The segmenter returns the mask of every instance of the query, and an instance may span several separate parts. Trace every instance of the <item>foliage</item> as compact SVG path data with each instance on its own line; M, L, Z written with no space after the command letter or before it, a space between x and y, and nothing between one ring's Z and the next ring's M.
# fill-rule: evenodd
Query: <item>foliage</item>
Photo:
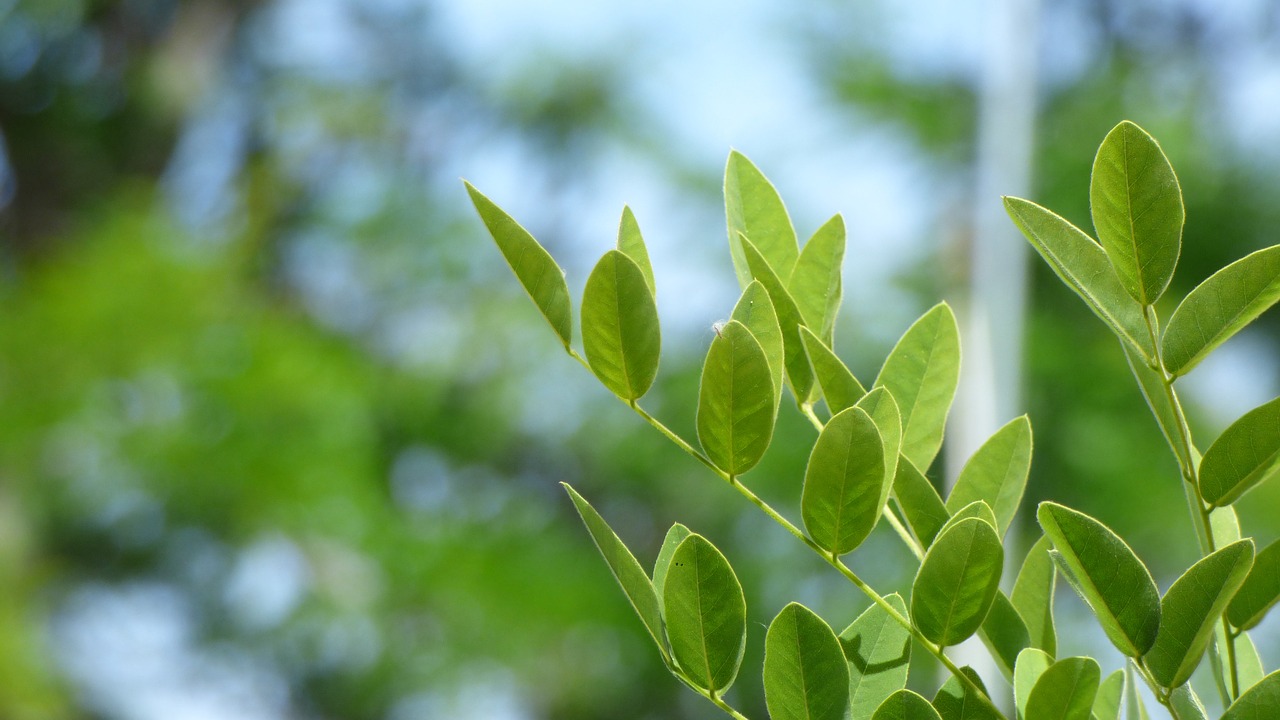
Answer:
M473 200L513 270L571 355L649 423L812 550L871 600L880 622L860 619L837 637L825 620L796 602L783 607L768 629L763 680L771 716L817 718L1005 718L980 677L952 661L945 650L977 634L1013 687L1018 718L1118 718L1123 704L1130 718L1147 717L1135 675L1176 720L1206 717L1203 705L1187 681L1207 654L1228 718L1269 717L1280 712L1280 672L1265 675L1247 632L1280 597L1271 547L1256 557L1254 542L1242 536L1232 502L1280 472L1276 401L1247 413L1202 455L1196 447L1174 384L1180 376L1280 299L1279 245L1233 263L1188 294L1162 327L1154 307L1168 288L1181 251L1184 208L1178 179L1158 143L1135 123L1121 122L1103 141L1094 162L1090 196L1097 241L1058 215L1027 200L1004 198L1009 215L1057 275L1115 334L1178 464L1203 555L1161 596L1147 566L1121 537L1096 518L1053 502L1040 503L1037 514L1043 535L1024 559L1011 598L999 590L1005 550L1002 539L1019 507L1031 460L1031 425L1025 417L1009 422L973 455L945 501L925 477L939 449L958 374L960 349L955 317L945 303L930 310L904 333L868 394L833 350L832 322L839 301L843 235L838 216L801 249L778 192L751 162L735 151L729 159L724 180L730 251L743 293L731 321L717 329L706 358L698 400L698 450L638 405L657 365L657 326L646 252L628 210L618 244L600 263L610 274L608 292L588 290L581 311L584 337L643 338L604 343L606 362L583 358L573 347L563 306L564 279L540 245L513 219L469 185ZM742 590L727 560L707 539L675 524L651 577L585 498L567 488L592 535L676 678L735 718L744 718L725 695L739 671L746 631ZM818 432L800 491L803 530L745 485L742 476L759 462L770 444L782 385ZM1127 664L1106 676L1093 657L1057 658L1052 599L1056 576L1064 578L1086 602ZM920 562L908 603L876 591L841 559L865 540L882 516ZM908 690L903 662L867 662L892 625L904 655L919 646L951 674L931 703ZM620 381L631 367L643 368L642 383ZM638 305L622 306L623 279Z

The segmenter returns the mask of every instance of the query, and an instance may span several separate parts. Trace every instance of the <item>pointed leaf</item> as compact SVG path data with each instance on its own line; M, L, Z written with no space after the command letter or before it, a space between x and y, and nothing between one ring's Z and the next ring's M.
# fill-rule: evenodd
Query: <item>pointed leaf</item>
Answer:
M777 315L767 292L762 284L753 280L744 290L731 315L731 319L741 322L759 342L769 364L775 392L775 414L783 392L784 350L783 339Z
M947 510L953 512L975 500L984 500L995 512L999 534L1005 535L1019 507L1029 472L1032 454L1032 432L1029 420L1025 415L1011 421L995 433L974 453L961 471L946 504Z
M592 370L607 388L624 400L634 400L646 394L656 376L660 353L660 332L656 305L639 267L628 257L619 251L611 250L603 256L589 277L584 291L582 307L583 343L586 356Z
M959 334L954 314L944 302L929 310L906 331L886 360L874 386L885 386L893 394L901 413L904 430L902 454L919 469L927 469L937 454L942 442L945 423L958 383L960 356Z
M834 415L847 408L852 406L866 394L866 390L842 361L821 339L806 327L800 327L800 334L813 374L820 386L829 411Z
M814 380L798 329L804 325L799 309L779 278L752 242L742 238L742 244L748 265L754 279L762 283L769 295L777 315L784 342L784 362L791 387L798 401L807 401L813 388Z
M977 518L968 518L943 531L929 548L913 583L911 605L913 623L927 639L942 646L954 645L975 633L984 620L997 592L1003 563L1003 549L995 529L985 521Z
M662 598L666 575L669 569L671 560L677 548L682 541L691 534L687 527L679 523L674 523L668 531L665 537L656 560L653 573L653 585L657 597Z
M701 380L697 418L698 437L708 457L715 465L731 475L738 475L754 467L767 449L772 438L775 406L771 373L767 358L759 343L742 323L730 320L713 340L704 365Z
M1043 672L1031 690L1025 709L1026 717L1038 720L1089 720L1100 681L1100 669L1096 661L1087 657L1071 657L1056 662Z
M634 261L641 271L651 294L656 297L656 287L650 258L637 221L631 209L624 205L619 227L617 243L617 249Z
M899 411L892 395L884 388L875 388L855 404L870 416L880 433L885 453L885 480L882 486L879 507L883 508L887 502L897 470L897 463L900 456L902 427Z
M840 643L831 628L819 617L803 606L793 602L785 607L771 623L766 636L764 664L764 689L769 715L774 720L843 720L849 700L849 674Z
M1126 697L1126 720L1150 720L1138 685L1134 679L1133 663L1125 663L1126 682L1129 691Z
M1053 605L1056 573L1049 552L1053 545L1047 536L1042 535L1029 551L1017 576L1011 597L1011 601L1026 624L1032 645L1052 656L1056 655L1057 639L1053 616Z
M669 656L658 598L650 580L632 553L591 505L567 483L562 483L610 570L633 606L652 638L658 646L664 660Z
M1230 505L1255 486L1280 474L1280 397L1246 413L1227 428L1206 452L1200 467L1200 489L1205 501L1214 506Z
M1092 715L1095 720L1122 720L1120 715L1125 695L1126 683L1125 672L1121 670L1116 670L1101 682L1092 709Z
M551 256L531 235L510 216L470 184L464 181L474 206L506 260L526 291L566 348L570 347L572 335L572 310L564 273Z
M854 406L833 417L822 430L811 454L806 472L801 504L803 521L809 535L819 546L836 555L847 553L859 545L870 533L881 514L883 489L886 479L884 464L884 443L874 421L860 408Z
M790 277L799 255L798 240L787 211L776 189L758 168L740 152L732 151L726 166L724 191L729 240L732 258L741 286L745 287L757 273L748 268L739 236L744 236L759 249L763 257L778 276L784 278Z
M1182 229L1185 217L1181 191L1172 167L1159 145L1151 136L1132 122L1124 121L1117 125L1105 138L1095 158L1090 186L1090 202L1094 224L1099 240L1124 287L1134 299L1145 305L1153 304L1168 286L1180 255Z
M872 720L943 720L937 711L924 697L910 690L903 689L895 692L887 698L875 711ZM851 717L865 717L853 713Z
M1280 244L1253 253L1219 270L1188 294L1172 315L1162 338L1162 352L1166 368L1173 375L1184 375L1192 369L1208 354L1280 300Z
M953 675L944 683L935 696L932 704L943 720L1000 720L998 716L987 701L982 700L969 686L961 682ZM960 671L972 680L986 693L986 688L978 674L970 666L963 666Z
M1226 711L1220 720L1274 720L1278 709L1280 709L1280 670L1266 676L1237 699Z
M1093 610L1108 637L1121 652L1130 657L1141 657L1154 643L1160 620L1160 606L1158 590L1148 570L1123 540L1103 524L1085 514L1055 503L1042 502L1038 511L1039 522L1054 546L1053 558L1069 583Z
M1148 405L1161 431L1175 456L1184 467L1191 464L1184 445L1181 440L1178 417L1165 390L1161 373L1148 366L1143 358L1130 346L1122 342L1121 345L1125 352L1131 370Z
M746 607L741 585L725 557L701 535L691 534L681 542L672 558L664 586L663 605L672 655L689 679L701 688L717 694L728 688L736 677L745 645L746 629Z
M1013 685L1014 689L1015 704L1018 717L1027 719L1026 707L1033 689L1041 677L1054 662L1052 657L1046 653L1034 648L1028 648L1021 652L1016 660Z
M1155 350L1141 305L1130 297L1112 268L1103 249L1085 233L1061 217L1030 201L1012 197L1004 197L1005 209L1022 233L1065 285L1074 291L1103 322L1124 342L1140 351L1144 358L1155 358Z
M827 343L831 342L837 313L842 299L842 265L845 249L846 232L843 217L836 215L814 233L801 251L798 260L787 284L788 289L794 298L806 326L818 333Z
M1247 630L1259 624L1270 610L1280 599L1280 539L1270 544L1258 553L1246 578L1228 605L1226 616L1230 623L1239 630Z
M990 609L979 630L979 635L990 650L993 658L1006 679L1012 679L1017 657L1021 651L1032 645L1027 626L1009 598L1001 591L997 591Z
M879 605L873 604L839 635L849 667L849 700L850 716L857 718L869 717L885 699L905 686L909 671L911 648L911 636L909 631L895 620ZM901 597L895 593L885 597L886 601L905 617L908 611Z
M923 547L930 546L943 526L950 517L941 498L936 489L928 479L905 458L900 457L893 487L893 494L902 510L905 518Z

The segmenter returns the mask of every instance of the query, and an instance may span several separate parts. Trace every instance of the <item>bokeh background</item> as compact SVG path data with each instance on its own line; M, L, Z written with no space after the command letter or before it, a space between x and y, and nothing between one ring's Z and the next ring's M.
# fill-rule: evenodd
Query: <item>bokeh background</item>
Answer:
M966 368L980 388L957 408L939 486L993 425L1030 412L1038 445L1026 503L1050 497L1099 516L1130 540L1164 587L1197 556L1174 465L1109 333L1027 253L1000 215L998 194L1026 194L1088 228L1087 185L1094 150L1111 125L1132 118L1159 138L1180 176L1189 214L1176 297L1229 261L1280 239L1280 8L1267 0L692 1L344 0L0 0L0 718L169 720L315 718L499 720L714 717L715 710L668 677L557 484L572 481L649 563L667 526L678 519L718 543L743 576L752 621L745 668L732 699L752 716L764 717L758 671L765 624L789 599L800 599L842 628L867 601L615 401L560 351L471 211L459 177L468 178L532 229L564 266L576 297L595 258L611 245L623 203L634 208L653 254L664 332L663 369L645 406L691 438L699 359L737 294L726 247L720 183L729 148L746 152L779 186L803 238L838 211L851 229L837 348L865 381L913 317L946 298L966 319ZM1280 315L1272 311L1182 382L1202 449L1232 418L1280 393ZM784 411L776 445L747 482L782 509L794 512L812 428ZM908 586L915 566L891 536L878 531L851 563L884 590ZM1119 661L1070 591L1058 598L1066 649ZM1271 486L1241 504L1244 529L1264 544L1280 536L1280 489ZM1280 626L1273 619L1255 633L1268 668L1280 667ZM935 681L925 666L911 682L931 695ZM1025 547L1035 529L1028 512L1015 541Z

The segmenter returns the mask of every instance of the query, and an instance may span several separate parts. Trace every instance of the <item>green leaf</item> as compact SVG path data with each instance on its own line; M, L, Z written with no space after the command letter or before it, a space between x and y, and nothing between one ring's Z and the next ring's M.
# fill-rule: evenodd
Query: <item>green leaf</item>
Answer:
M928 479L906 459L900 456L893 486L893 494L902 510L905 518L923 547L931 545L940 530L950 517L941 498L936 489Z
M1129 345L1122 342L1121 345L1125 352L1131 370L1148 405L1161 431L1174 454L1182 466L1191 466L1190 461L1180 435L1178 417L1165 391L1162 375L1147 365L1144 359Z
M1220 720L1274 720L1278 709L1280 709L1280 670L1266 676L1232 703Z
M624 400L633 400L643 396L652 385L658 368L661 342L657 309L651 292L639 267L628 256L617 250L610 250L601 259L590 274L584 290L582 308L583 344L587 359L593 371L607 388Z
M676 549L683 540L691 534L687 527L679 523L674 523L668 531L656 559L653 574L653 585L657 597L662 598L666 575L670 566L671 559L674 555Z
M1182 229L1185 215L1180 187L1172 167L1157 142L1136 124L1124 120L1106 136L1095 158L1090 186L1090 201L1094 225L1100 242L1124 287L1133 298L1143 305L1154 304L1168 286L1180 254Z
M911 604L913 623L928 640L944 647L957 644L978 630L991 606L998 588L1003 562L1003 549L995 529L985 521L977 518L968 518L944 530L929 548L913 582Z
M1245 630L1252 628L1261 622L1268 612L1280 599L1280 539L1270 544L1258 553L1246 578L1227 606L1226 616L1229 622L1238 629Z
M825 621L803 606L793 602L786 606L771 623L766 636L763 677L766 702L770 717L774 720L843 720L849 700L849 674L839 640Z
M1253 562L1254 548L1252 540L1243 540L1222 548L1203 558L1189 569L1169 588L1161 603L1161 621L1156 641L1145 657L1145 661L1155 679L1163 686L1169 688L1180 686L1187 681L1198 664L1213 634L1214 625L1245 578Z
M861 408L853 407L843 411L831 419L821 431L808 461L801 501L802 517L808 534L822 548L835 555L847 553L856 547L869 535L881 513L886 477L884 466L884 443L875 422Z
M1280 244L1253 253L1219 270L1188 294L1171 316L1162 339L1162 353L1166 369L1175 376L1186 374L1213 350L1280 300Z
M1133 663L1125 663L1126 682L1129 691L1126 696L1126 720L1150 720L1149 715L1145 707L1138 684L1134 680Z
M869 415L879 431L883 442L885 463L885 479L881 489L879 507L883 508L887 502L897 470L897 463L900 456L902 427L899 411L892 395L884 388L876 388L859 400L855 405Z
M551 326L566 349L570 347L572 335L572 310L564 273L551 256L521 225L468 182L464 181L472 202L509 265L543 316Z
M782 395L784 366L784 345L778 318L767 292L762 284L753 280L744 290L731 315L731 319L741 322L759 342L769 364L775 392L775 414Z
M1054 662L1053 658L1048 654L1035 648L1027 648L1020 653L1016 661L1013 682L1015 702L1018 717L1027 719L1026 707L1033 689L1040 678Z
M1232 506L1225 506L1210 510L1210 529L1214 542L1214 547L1222 547L1239 540L1243 539L1238 516ZM1188 484L1186 489L1191 489Z
M1043 672L1035 683L1029 695L1025 709L1026 717L1038 720L1089 720L1100 681L1100 669L1096 661L1087 657L1072 657L1057 661Z
M930 466L941 445L946 419L958 384L960 355L959 335L954 314L947 304L942 303L929 310L908 329L888 356L875 383L888 389L898 403L904 429L902 454L917 468L924 470Z
M1154 643L1160 623L1160 597L1154 581L1146 567L1123 540L1103 524L1085 514L1051 502L1042 502L1037 513L1040 524L1054 546L1053 558L1069 583L1093 610L1108 637L1121 652L1130 657L1141 657Z
M659 649L664 659L668 659L668 650L659 602L652 583L632 553L591 505L567 483L562 483L606 563Z
M741 286L745 287L758 272L748 268L740 237L744 236L759 249L763 257L779 277L789 278L799 255L797 236L785 207L776 189L758 168L740 152L732 151L726 166L724 190L729 241L733 261Z
M836 317L842 298L842 264L845 250L846 236L844 221L840 215L836 215L814 233L802 249L787 284L788 289L794 298L806 326L816 331L829 344L832 340Z
M1142 307L1130 297L1112 268L1103 249L1085 233L1061 217L1034 203L1018 198L1004 197L1005 209L1019 229L1064 284L1075 292L1098 317L1126 344L1139 350L1145 358L1155 358L1155 350L1145 319Z
M681 542L672 558L664 586L663 605L672 655L679 666L694 684L713 693L721 693L733 683L740 665L746 639L746 606L742 588L728 561L709 541L697 534L691 534Z
M1202 702L1189 684L1183 684L1172 691L1169 699L1177 720L1208 720L1207 712Z
M983 520L994 530L996 529L996 521L994 513L985 501L975 500L956 511L946 522L938 533L944 533L954 525L968 518L977 518Z
M854 718L867 718L892 694L905 686L910 665L911 643L910 632L890 616L886 610L877 604L873 604L839 635L845 657L849 666L849 700L850 716ZM901 597L895 593L885 597L886 601L905 617L908 611Z
M961 471L946 504L948 511L953 512L976 500L984 500L995 513L998 533L1004 537L1019 507L1029 472L1032 454L1032 432L1029 420L1025 415L1011 421L991 436L970 458Z
M943 720L999 720L999 716L994 712L988 703L981 700L969 686L952 676L944 683L935 696L933 706ZM965 666L960 670L981 688L984 694L987 692L982 680L971 667Z
M1213 506L1230 505L1255 486L1280 474L1280 398L1276 398L1246 413L1228 427L1210 447L1205 454L1200 467L1200 489L1204 500Z
M1092 715L1095 720L1120 720L1120 715L1125 695L1126 681L1124 670L1116 670L1101 682L1092 708Z
M656 286L650 258L637 221L631 209L624 205L619 225L617 244L617 249L629 257L641 270L651 294L656 297Z
M847 408L852 406L866 394L866 390L842 361L821 339L806 327L802 326L799 332L814 375L819 384L829 411L834 415Z
M772 302L777 315L784 342L784 361L788 379L798 402L807 401L813 388L814 380L799 332L804 323L795 302L778 277L752 242L743 238L742 243L749 268L754 278L763 284Z
M1259 653L1249 634L1242 631L1234 640L1237 664L1239 690L1243 691L1255 685L1263 679L1265 672Z
M773 433L776 403L774 399L771 372L766 355L757 340L742 323L732 320L723 327L712 342L702 371L697 418L698 437L708 457L715 465L731 475L740 475L755 466L768 448Z
M873 720L943 720L937 711L924 697L910 690L903 689L895 692L883 701L871 718ZM855 713L850 716L856 718L865 717Z
M1017 657L1020 652L1032 644L1027 626L1009 598L1001 591L997 591L990 609L979 630L979 635L991 651L991 655L1007 679L1012 678Z
M1057 639L1053 616L1053 606L1056 574L1049 552L1053 544L1047 536L1042 535L1029 551L1016 578L1011 598L1013 604L1026 624L1032 646L1048 653L1051 657L1056 655Z

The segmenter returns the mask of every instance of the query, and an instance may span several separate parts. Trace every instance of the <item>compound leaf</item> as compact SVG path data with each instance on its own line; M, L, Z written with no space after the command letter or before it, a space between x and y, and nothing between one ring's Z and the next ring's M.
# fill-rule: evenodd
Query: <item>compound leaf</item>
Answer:
M776 405L773 393L773 380L767 358L758 341L742 323L731 319L712 342L702 372L696 425L699 439L708 457L715 465L731 475L738 475L755 466L766 451L772 438Z
M672 655L687 677L698 686L713 693L721 693L733 683L740 665L746 639L746 606L742 588L729 563L714 545L698 534L690 534L678 546L672 558L664 586L663 608Z
M839 635L849 672L849 705L851 717L860 718L868 717L891 695L905 686L909 670L911 650L911 636L908 630L892 618L886 610L877 604L873 604ZM894 592L884 599L904 617L908 609L901 597Z
M729 241L733 261L741 286L745 287L758 272L748 267L741 239L745 238L755 245L778 277L789 278L796 263L799 252L797 237L784 204L776 189L764 175L747 157L736 151L732 151L726 165L724 190Z
M602 257L589 276L584 290L582 305L583 346L591 369L608 389L624 400L634 400L644 395L654 382L659 362L661 341L658 316L654 298L641 270L633 260L619 250L610 250Z
M997 592L1003 563L1003 549L995 529L984 520L971 516L944 530L928 549L913 583L911 605L913 623L928 640L944 647L957 644L977 631L985 618Z
M1246 413L1230 425L1206 451L1200 467L1200 489L1204 500L1214 506L1229 505L1255 486L1270 478L1280 475L1280 398L1276 398Z
M771 623L766 635L763 677L766 702L772 720L843 720L849 701L849 673L839 640L825 621L803 606L793 602L786 606Z
M1029 420L1025 415L1013 420L997 431L972 455L961 471L945 505L951 513L976 500L984 500L994 511L999 533L1004 536L1019 507L1030 469L1032 453L1032 432Z
M901 413L903 428L903 455L918 469L927 470L941 446L946 419L958 384L960 357L959 335L954 314L948 305L942 303L929 310L905 332L887 358L874 386L884 386L893 394Z
M811 453L806 471L801 503L803 521L810 536L823 549L836 555L847 553L856 547L869 535L881 513L886 481L884 450L884 442L874 421L862 408L852 407L834 416L823 428Z

